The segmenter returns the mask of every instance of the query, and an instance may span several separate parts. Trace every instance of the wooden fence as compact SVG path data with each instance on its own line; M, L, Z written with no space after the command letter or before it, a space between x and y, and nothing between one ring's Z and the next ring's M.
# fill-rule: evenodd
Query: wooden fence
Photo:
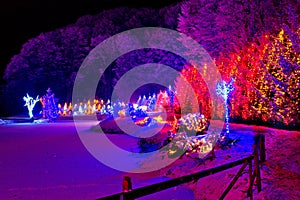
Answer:
M224 164L220 166L208 169L192 174L172 179L142 187L134 189L132 189L132 185L130 177L124 177L123 182L123 192L100 198L97 200L132 200L138 198L158 192L170 188L186 183L193 181L195 182L201 178L206 177L211 175L234 167L239 165L243 165L241 167L233 179L221 195L220 199L224 199L229 192L242 174L246 167L248 166L250 183L249 184L247 195L251 200L253 199L253 189L254 181L256 181L257 189L259 193L262 189L261 187L260 164L266 160L265 147L265 136L261 134L254 136L253 153L247 157L228 163ZM252 168L254 164L254 169ZM251 162L254 161L254 163Z

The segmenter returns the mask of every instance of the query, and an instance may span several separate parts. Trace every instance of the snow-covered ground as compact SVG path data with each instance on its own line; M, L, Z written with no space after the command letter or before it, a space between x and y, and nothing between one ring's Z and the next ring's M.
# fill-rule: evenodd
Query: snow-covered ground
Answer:
M253 188L255 199L296 199L300 199L300 131L288 131L256 126L251 126L239 124L231 124L231 137L240 139L231 149L216 151L216 159L212 161L207 160L203 162L185 156L163 169L142 174L121 172L106 166L93 157L83 145L72 121L58 121L54 123L46 123L34 124L28 123L4 124L0 125L0 199L94 199L122 191L122 180L125 175L129 175L132 179L133 187L135 188L208 168L232 161L248 155L252 152L253 135L258 132L266 134L267 159L262 168L262 192L258 193L256 187ZM141 198L145 200L152 199L218 199L240 167L233 168L202 179L195 183L189 183ZM247 168L226 198L235 200L246 199L246 191L249 184ZM112 134L108 137L116 143L120 142L127 145L131 148L136 148L136 144L130 136ZM92 127L94 122L86 121L81 121L82 127ZM98 134L87 128L83 134ZM145 164L154 164L159 161L147 160Z

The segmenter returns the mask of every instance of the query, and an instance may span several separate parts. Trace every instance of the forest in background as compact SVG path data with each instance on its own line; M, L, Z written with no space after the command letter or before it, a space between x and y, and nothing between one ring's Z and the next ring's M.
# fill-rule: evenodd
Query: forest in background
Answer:
M272 125L295 127L299 125L300 67L300 32L299 19L300 3L296 0L282 1L278 0L254 1L239 0L228 2L224 0L213 0L205 1L189 0L160 9L145 8L139 9L123 7L105 11L93 16L89 15L81 17L76 23L60 29L45 33L41 33L38 37L31 39L23 45L19 54L13 57L8 65L3 78L5 82L1 87L2 115L12 115L21 113L24 109L22 97L28 92L31 96L44 95L49 86L60 102L71 101L72 88L78 69L85 58L92 49L107 38L123 31L140 27L163 27L179 31L193 38L205 48L214 60L224 80L228 82L232 76L236 79L234 83L235 89L229 98L230 114L233 121L254 122L268 123ZM108 71L104 74L102 87L99 86L97 96L107 99L112 88L122 74L137 65L154 62L168 65L178 70L182 70L187 64L183 59L171 53L158 50L149 50L145 49L132 52L122 56L112 63ZM194 75L190 73L184 74L194 87L200 99L206 94L201 84L193 82Z

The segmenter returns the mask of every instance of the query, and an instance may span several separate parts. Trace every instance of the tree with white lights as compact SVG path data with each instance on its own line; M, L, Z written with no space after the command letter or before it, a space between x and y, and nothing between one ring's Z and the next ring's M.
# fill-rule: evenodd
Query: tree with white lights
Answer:
M39 100L39 98L37 95L36 99L34 99L28 95L28 92L26 97L25 95L23 98L23 100L26 102L24 106L27 106L28 110L29 117L32 118L33 118L33 114L32 112L35 105Z
M221 96L224 100L225 106L225 112L226 130L225 135L223 134L220 136L229 136L229 125L228 104L227 106L228 97L229 93L234 90L233 83L234 79L232 77L230 83L227 84L223 79L223 81L218 83L217 86L216 90L217 94Z

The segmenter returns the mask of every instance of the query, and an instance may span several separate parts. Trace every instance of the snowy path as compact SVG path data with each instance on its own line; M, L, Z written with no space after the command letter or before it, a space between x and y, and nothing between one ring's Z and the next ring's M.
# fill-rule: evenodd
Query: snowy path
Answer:
M262 173L263 191L259 194L254 190L255 199L300 199L300 132L294 131L286 131L262 127L231 124L232 137L240 137L240 141L232 149L216 151L217 159L213 161L206 161L205 164L200 164L189 158L184 158L159 171L142 174L131 174L117 171L104 165L94 158L85 148L76 132L73 122L67 121L47 124L12 124L0 126L0 199L93 199L120 191L123 176L128 175L132 176L133 187L138 187L163 180L225 163L239 158L250 153L253 140L253 133L258 132L266 133L267 161L263 167ZM209 199L218 199L239 167L201 179L196 184L187 184L145 197L140 199ZM232 190L228 195L227 199L245 199L245 192L248 185L248 174L244 173ZM129 144L134 145L130 139L124 135L109 135L116 140L119 139ZM89 122L82 121L87 126Z
M9 125L0 127L1 132L0 137L1 154L0 163L0 199L20 198L25 199L52 199L58 197L74 198L92 195L101 195L101 183L103 177L118 175L120 173L103 165L92 157L85 149L82 145L76 133L73 123L69 122L67 123L43 124L21 124ZM106 184L110 184L108 180Z

